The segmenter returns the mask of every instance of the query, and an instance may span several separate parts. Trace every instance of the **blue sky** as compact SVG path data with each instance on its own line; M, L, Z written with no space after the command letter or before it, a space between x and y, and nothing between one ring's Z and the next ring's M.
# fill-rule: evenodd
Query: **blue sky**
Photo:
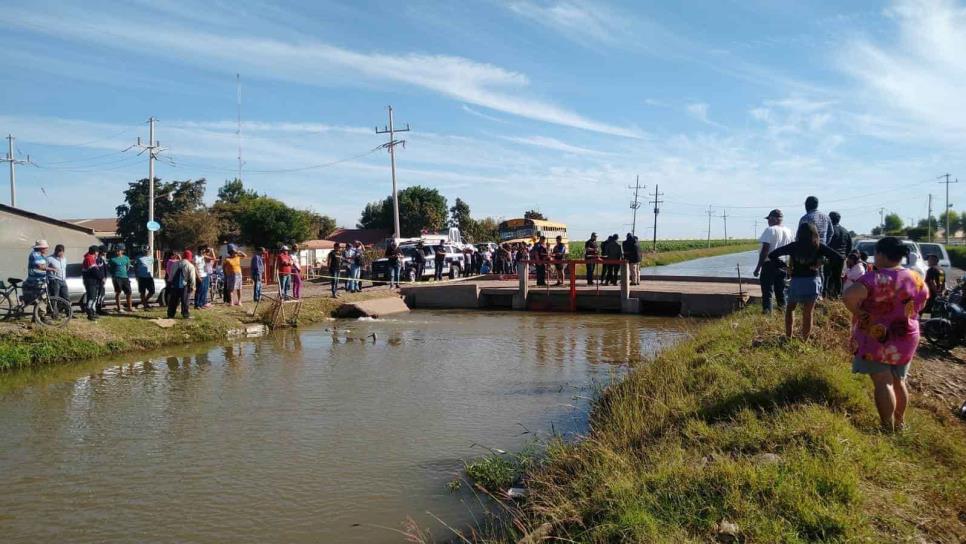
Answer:
M366 202L383 199L391 187L386 152L367 153L386 140L372 131L386 122L386 104L394 106L397 122L413 126L397 159L400 186L421 184L438 188L451 202L458 196L469 202L474 216L516 217L531 207L570 225L573 237L630 230L629 188L638 174L649 192L658 184L665 200L659 220L658 237L704 238L709 204L714 211L713 236L721 237L727 211L729 236L748 237L772 206L798 217L805 195L816 194L825 210L840 210L845 226L864 233L877 224L879 207L908 218L925 218L928 192L940 211L945 192L934 178L948 171L965 182L951 187L951 203L965 210L966 170L966 5L954 1L798 2L787 0L727 0L716 2L495 1L451 2L151 2L3 2L0 17L0 132L15 134L19 153L29 154L38 166L18 168L18 206L59 217L111 216L128 181L147 176L146 158L122 150L147 133L146 118L158 117L158 140L168 149L156 170L161 179L208 178L210 201L217 187L237 170L235 73L241 74L243 177L249 186L294 205L334 216L341 225L353 226ZM651 209L643 205L637 234L650 238ZM343 160L330 167L283 172Z

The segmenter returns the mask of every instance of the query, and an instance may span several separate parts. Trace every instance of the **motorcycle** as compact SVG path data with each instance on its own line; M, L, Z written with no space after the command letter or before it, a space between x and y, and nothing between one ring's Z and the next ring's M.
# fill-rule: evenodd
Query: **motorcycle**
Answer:
M966 310L963 306L964 282L962 278L953 289L935 299L928 319L922 325L922 331L927 340L934 346L947 351L959 345L966 343Z

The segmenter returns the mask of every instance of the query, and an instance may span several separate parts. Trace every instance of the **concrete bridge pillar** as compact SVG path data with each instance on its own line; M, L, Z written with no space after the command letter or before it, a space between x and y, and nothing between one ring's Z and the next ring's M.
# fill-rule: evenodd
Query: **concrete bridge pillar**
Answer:
M522 261L517 264L517 270L519 282L518 292L513 295L512 304L512 308L515 310L524 310L527 308L528 286L528 261Z
M630 266L627 262L620 264L620 299L621 313L631 313L635 314L640 313L640 299L630 297L630 277L629 270Z

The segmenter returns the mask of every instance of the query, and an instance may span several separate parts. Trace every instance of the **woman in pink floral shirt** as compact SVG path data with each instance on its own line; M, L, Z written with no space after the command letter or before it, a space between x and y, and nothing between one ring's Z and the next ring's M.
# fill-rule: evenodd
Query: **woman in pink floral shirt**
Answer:
M901 266L902 259L907 256L908 248L896 237L887 237L876 242L875 257L876 269L865 274L846 290L843 296L845 304L853 315L852 349L854 354L853 372L870 375L874 385L876 405L883 427L890 431L903 428L908 392L905 381L909 365L917 349L919 338L918 314L922 311L928 295L924 281L918 273Z

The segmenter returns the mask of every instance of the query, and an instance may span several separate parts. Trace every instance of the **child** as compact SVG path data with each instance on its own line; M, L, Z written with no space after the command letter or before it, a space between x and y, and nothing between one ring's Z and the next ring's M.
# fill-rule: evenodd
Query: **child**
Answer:
M866 273L866 266L858 251L852 251L847 258L845 271L843 275L844 283L843 291L849 287L863 275Z
M942 295L946 288L945 272L938 266L939 260L936 254L931 254L927 257L929 266L925 278L925 282L929 292L927 303L923 311L931 314L936 296Z
M926 302L927 290L922 278L915 272L901 267L901 261L908 255L908 249L897 237L885 237L876 242L875 257L876 270L866 273L844 293L844 303L853 315L852 345L854 356L852 366L853 372L870 375L874 388L875 401L883 429L889 431L904 429L904 414L908 398L905 380L910 362L915 354L919 339L919 327L918 316Z

